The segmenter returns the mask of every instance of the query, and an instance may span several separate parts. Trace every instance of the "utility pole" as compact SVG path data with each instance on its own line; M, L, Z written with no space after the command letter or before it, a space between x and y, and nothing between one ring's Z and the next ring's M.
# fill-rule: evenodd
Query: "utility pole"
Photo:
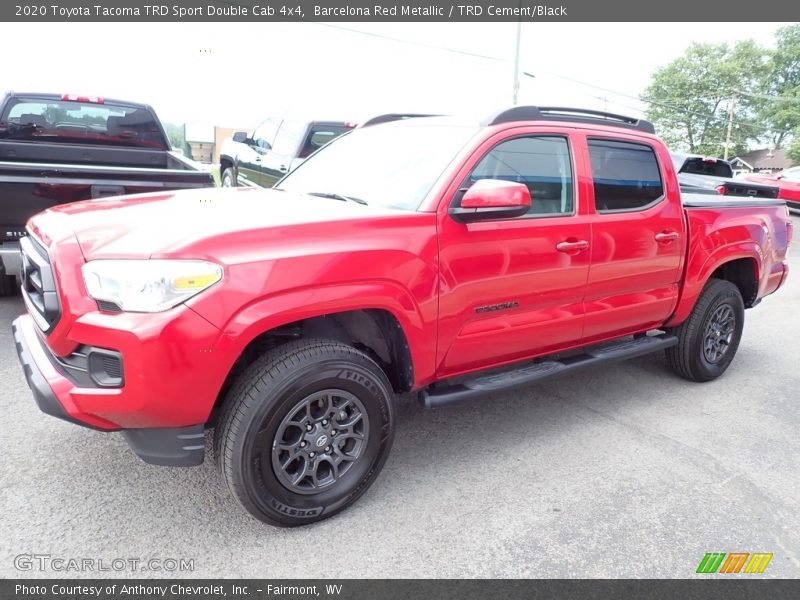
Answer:
M517 22L516 35L516 42L514 62L513 86L512 99L513 105L518 105L518 96L520 84L520 57L521 35L521 19Z
M731 102L729 106L727 130L723 159L728 160L732 132L733 118L735 110L737 97L736 92L732 96Z

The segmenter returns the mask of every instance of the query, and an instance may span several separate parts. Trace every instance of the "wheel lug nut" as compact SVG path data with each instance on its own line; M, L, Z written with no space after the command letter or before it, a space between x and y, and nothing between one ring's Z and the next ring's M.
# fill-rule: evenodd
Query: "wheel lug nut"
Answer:
M330 452L330 446L326 446L325 449L324 449L326 453L329 452Z
M307 443L308 442L302 441L300 445L301 449L302 448L306 447Z
M328 423L327 419L323 419L322 424L323 426L328 424Z
M333 436L337 435L338 431L334 429L333 431L332 429L332 434Z
M311 425L309 424L307 424L306 429L307 431L311 431L313 429Z
M315 452L311 452L310 451L309 455L312 459L315 455Z

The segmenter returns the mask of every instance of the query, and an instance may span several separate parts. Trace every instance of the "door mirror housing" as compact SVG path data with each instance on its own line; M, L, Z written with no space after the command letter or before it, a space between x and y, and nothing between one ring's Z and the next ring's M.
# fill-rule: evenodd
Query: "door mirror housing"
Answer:
M531 197L529 189L524 184L494 179L484 179L476 182L468 189L462 198L459 206L450 208L449 213L454 220L461 222L467 222L519 217L527 213L531 207Z

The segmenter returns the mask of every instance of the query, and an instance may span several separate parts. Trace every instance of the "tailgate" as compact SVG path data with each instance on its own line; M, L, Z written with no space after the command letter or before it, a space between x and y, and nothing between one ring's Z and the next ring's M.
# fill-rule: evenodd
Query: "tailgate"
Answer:
M18 239L18 231L22 231L27 220L35 214L53 206L82 200L112 196L193 188L213 187L213 180L209 172L184 170L76 165L60 165L41 163L24 163L0 161L0 236L0 242L9 239Z
M778 198L779 188L772 186L756 184L740 180L730 180L723 183L724 191L724 195L735 196L747 196L757 198L774 199Z

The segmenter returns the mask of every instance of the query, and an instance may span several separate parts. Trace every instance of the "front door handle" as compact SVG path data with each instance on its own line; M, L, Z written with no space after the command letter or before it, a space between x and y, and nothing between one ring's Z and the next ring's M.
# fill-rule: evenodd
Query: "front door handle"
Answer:
M279 168L279 171L283 173L286 173L288 169L287 168L285 165L281 165Z
M660 243L669 243L678 239L681 235L676 231L663 231L655 234L655 240Z
M261 162L261 158L260 156L256 156L254 160L259 163Z
M556 249L561 252L569 253L570 252L580 252L585 250L589 248L589 242L585 240L566 240L561 242L556 245Z

